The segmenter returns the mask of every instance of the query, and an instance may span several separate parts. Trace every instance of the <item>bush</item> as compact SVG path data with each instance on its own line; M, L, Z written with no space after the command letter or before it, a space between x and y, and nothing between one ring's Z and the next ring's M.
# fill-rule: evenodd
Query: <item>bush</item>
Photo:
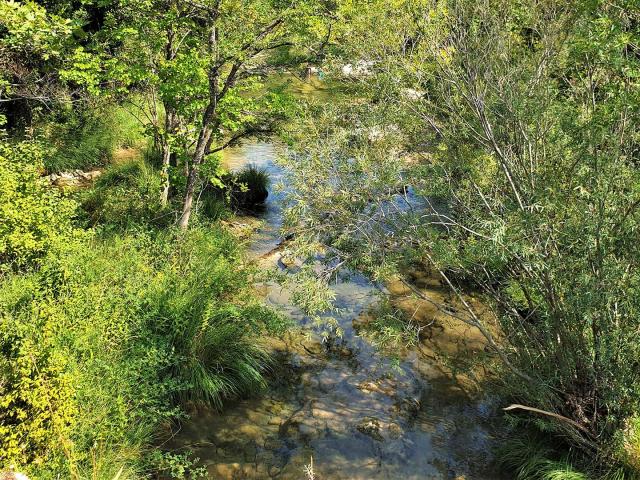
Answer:
M255 336L262 328L269 313L246 298L247 272L239 268L240 254L234 240L221 232L196 229L184 237L171 234L118 237L71 246L67 251L48 257L39 271L26 275L12 275L2 281L0 299L0 348L4 354L1 365L0 462L16 464L38 478L71 477L98 464L111 476L122 466L138 474L148 467L144 454L160 424L181 414L175 402L186 399L221 405L224 398L252 392L263 385L262 373L268 362L267 356L256 344Z
M44 147L37 142L29 141L11 143L0 139L0 208L0 265L22 268L33 265L52 248L61 241L67 241L80 233L74 230L72 223L76 206L74 202L61 196L57 190L50 187L40 176L43 166Z

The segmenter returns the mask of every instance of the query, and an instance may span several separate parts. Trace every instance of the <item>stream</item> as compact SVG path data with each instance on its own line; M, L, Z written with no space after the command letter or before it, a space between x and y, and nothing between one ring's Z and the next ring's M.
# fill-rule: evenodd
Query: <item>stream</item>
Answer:
M210 409L195 409L166 446L174 451L190 450L206 468L211 479L401 479L405 480L422 479L490 480L501 478L491 463L497 405L494 399L480 391L463 374L453 374L452 369L440 361L440 353L467 357L481 351L485 346L478 334L442 318L428 305L417 304L400 285L389 284L388 291L398 305L435 322L416 346L388 355L358 330L379 298L379 291L364 276L351 274L348 278L339 278L333 287L340 314L336 317L344 333L340 338L324 343L308 319L292 304L290 292L275 284L259 285L260 290L268 304L286 313L299 328L279 338L265 341L277 360L267 390L256 397L229 402L221 413ZM253 258L261 258L263 268L286 268L276 247L280 241L282 193L271 192L261 215L262 224L252 237L248 252ZM281 180L283 171L274 163L278 146L268 142L250 140L225 152L225 165L233 170L252 163L267 170L274 185ZM434 279L416 274L416 283L438 301L447 302L447 293Z

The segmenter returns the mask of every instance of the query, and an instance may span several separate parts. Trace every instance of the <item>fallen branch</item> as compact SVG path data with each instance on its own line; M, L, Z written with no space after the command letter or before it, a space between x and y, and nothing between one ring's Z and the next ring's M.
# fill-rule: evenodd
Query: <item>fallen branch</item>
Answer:
M580 430L584 432L590 436L592 436L591 432L587 428L575 421L566 417L561 415L536 408L523 405L519 404L513 404L503 409L503 411L523 410L540 414L558 419L568 423L574 426Z

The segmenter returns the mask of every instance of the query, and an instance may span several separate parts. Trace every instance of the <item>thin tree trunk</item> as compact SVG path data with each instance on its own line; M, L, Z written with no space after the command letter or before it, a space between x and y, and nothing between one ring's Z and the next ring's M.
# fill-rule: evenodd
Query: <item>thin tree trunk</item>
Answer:
M161 204L164 208L168 203L170 188L170 179L169 174L171 155L171 137L175 132L178 118L175 109L165 101L163 104L165 112L165 126L161 144L162 152L162 165L161 176L163 184L161 195ZM166 35L167 35L165 47L165 59L168 63L174 60L177 53L175 43L175 33L171 25L167 30Z
M167 142L163 140L162 145L162 166L161 175L162 181L161 202L161 206L166 207L168 203L170 185L169 170L171 153L170 148Z
M205 123L202 129L197 143L195 152L190 165L182 213L178 225L183 230L187 229L191 214L195 189L197 184L199 167L203 160L207 150L210 145L210 141L212 137L212 131L208 124L210 121ZM205 118L208 116L205 113Z
M209 101L202 118L201 128L194 154L190 163L185 195L182 213L178 223L180 229L186 230L190 219L197 181L199 168L211 145L213 130L212 125L216 116L217 105L218 101L218 81L219 75L217 70L221 67L217 65L218 59L217 42L218 30L214 18L209 37L209 50L213 58L213 62L208 73L209 87Z
M163 184L161 195L161 204L164 208L168 203L170 188L170 179L169 174L171 155L170 135L173 134L175 127L175 115L165 104L165 133L161 143L162 153L162 165L161 176Z

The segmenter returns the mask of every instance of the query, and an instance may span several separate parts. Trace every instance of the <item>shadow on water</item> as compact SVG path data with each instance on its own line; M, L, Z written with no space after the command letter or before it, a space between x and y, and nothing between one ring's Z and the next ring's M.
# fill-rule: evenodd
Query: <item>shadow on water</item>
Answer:
M177 450L190 449L207 469L211 479L306 479L305 466L313 460L315 479L500 479L491 466L492 420L495 416L495 404L437 362L436 346L456 345L454 351L468 335L476 345L465 353L481 350L483 345L471 332L443 326L415 347L407 349L398 357L386 356L354 328L379 299L379 290L362 276L350 275L348 280L340 279L333 287L340 313L337 319L344 332L342 337L328 342L294 331L267 341L277 360L268 390L258 397L230 402L222 413L207 409L194 410L166 447ZM274 267L282 266L280 254L274 247L278 244L282 217L281 204L284 194L271 191L262 214L263 225L253 238L249 253L257 259L274 250L264 261ZM268 142L251 141L225 152L225 163L232 171L250 163L266 169L274 186L283 179L282 172L274 162L277 146ZM267 303L284 311L300 326L312 328L310 321L292 303L289 292L274 284L261 285ZM391 285L388 293L399 302L404 302L402 288Z

